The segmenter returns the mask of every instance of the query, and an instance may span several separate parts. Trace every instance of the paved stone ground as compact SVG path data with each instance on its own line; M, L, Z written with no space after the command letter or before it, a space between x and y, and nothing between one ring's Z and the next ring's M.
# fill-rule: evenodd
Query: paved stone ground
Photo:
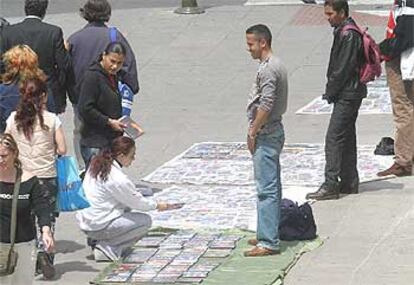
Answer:
M149 8L164 7L175 8L181 5L181 1L177 0L110 0L111 5L113 10L133 9L140 8ZM79 8L85 1L80 1L54 0L49 2L48 9L48 13L51 14L72 13L79 10ZM24 7L24 0L0 0L0 16L7 17L20 16L24 16L24 11L22 7ZM197 2L199 6L206 7L214 7L226 5L242 5L246 0L198 0Z
M314 204L320 235L329 237L322 247L309 254L304 255L300 262L294 267L285 280L285 285L313 284L317 285L340 284L357 284L361 285L388 284L412 284L414 277L413 243L414 205L413 179L409 177L363 185L360 195L350 195L339 200Z
M263 5L292 5L303 4L304 2L300 0L249 0L244 4L248 6ZM388 0L348 0L349 5L388 5L392 4L392 1ZM315 0L314 2L318 4L323 4L325 0Z
M204 141L243 141L246 130L245 107L248 91L255 74L257 63L253 62L245 49L244 31L249 26L260 22L270 25L274 35L274 50L283 60L288 67L290 78L290 94L289 109L284 118L288 143L323 143L329 116L296 116L295 111L323 92L328 55L332 39L332 31L329 25L297 25L293 23L304 6L239 6L209 7L204 15L190 16L181 16L172 13L173 7L155 8L128 8L114 11L111 24L119 27L127 36L138 57L142 90L137 99L134 114L147 132L138 142L137 161L127 172L136 180L144 176L194 143ZM321 202L314 205L320 235L327 238L324 246L305 256L288 275L285 284L336 284L388 284L411 285L414 278L413 238L414 230L413 204L414 200L412 177L365 184L360 195L347 196L337 201ZM38 278L35 285L56 284L62 285L87 284L105 265L86 259L90 252L85 246L85 236L78 230L73 213L61 214L57 226L57 247L56 266L59 274L54 281L44 281ZM358 121L358 140L360 144L376 144L382 136L391 136L393 132L391 115L362 116ZM66 37L85 24L74 10L68 13L47 16L46 20L62 26ZM67 138L71 139L72 113L70 107L63 120ZM370 31L378 41L384 36L384 25L377 24L370 26ZM323 14L318 14L315 9L314 19L324 19ZM363 9L376 8L370 6Z

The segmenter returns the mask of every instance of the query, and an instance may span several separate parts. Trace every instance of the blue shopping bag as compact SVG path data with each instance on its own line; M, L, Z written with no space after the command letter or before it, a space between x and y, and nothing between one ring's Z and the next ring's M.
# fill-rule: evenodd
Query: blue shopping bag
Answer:
M74 211L86 208L90 206L90 205L85 196L84 191L82 186L82 182L79 176L79 172L76 160L71 156L61 156L56 160L57 176L58 191L57 198L57 203L59 211L67 212L68 211Z

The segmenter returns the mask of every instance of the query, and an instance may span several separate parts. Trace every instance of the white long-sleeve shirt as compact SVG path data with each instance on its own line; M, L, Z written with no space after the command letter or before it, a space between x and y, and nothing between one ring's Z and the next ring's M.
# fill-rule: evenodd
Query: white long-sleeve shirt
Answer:
M83 183L85 194L90 204L90 207L79 211L76 215L78 221L81 229L85 231L96 231L105 228L112 220L117 218L122 215L127 208L139 211L148 211L156 209L157 202L143 197L136 189L134 183L122 172L121 167L115 160L112 165L111 170L106 181L99 179L92 178L89 172L85 175Z

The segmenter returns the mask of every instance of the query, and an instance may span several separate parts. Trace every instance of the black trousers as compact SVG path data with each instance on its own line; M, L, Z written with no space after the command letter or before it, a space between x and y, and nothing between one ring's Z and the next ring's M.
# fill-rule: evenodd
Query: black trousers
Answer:
M355 123L357 118L362 99L358 99L356 100L338 100L338 102L334 103L334 108L330 120L325 141L325 154L326 158L325 173L325 185L330 188L343 187L357 187L359 180L357 168L357 156L356 133Z

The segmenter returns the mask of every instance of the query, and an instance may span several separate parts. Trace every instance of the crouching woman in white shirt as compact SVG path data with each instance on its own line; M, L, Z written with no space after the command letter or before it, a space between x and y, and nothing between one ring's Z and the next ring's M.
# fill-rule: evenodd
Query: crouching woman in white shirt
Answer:
M124 256L127 250L146 234L151 226L151 217L147 214L135 211L165 210L169 209L171 205L164 203L157 203L144 197L136 190L133 182L123 173L122 167L129 167L135 158L135 141L129 138L121 136L113 140L110 149L104 150L96 156L92 160L83 182L85 194L91 206L78 212L77 217L81 230L85 232L87 236L97 241L94 251L95 261L104 261L105 259L116 260Z

